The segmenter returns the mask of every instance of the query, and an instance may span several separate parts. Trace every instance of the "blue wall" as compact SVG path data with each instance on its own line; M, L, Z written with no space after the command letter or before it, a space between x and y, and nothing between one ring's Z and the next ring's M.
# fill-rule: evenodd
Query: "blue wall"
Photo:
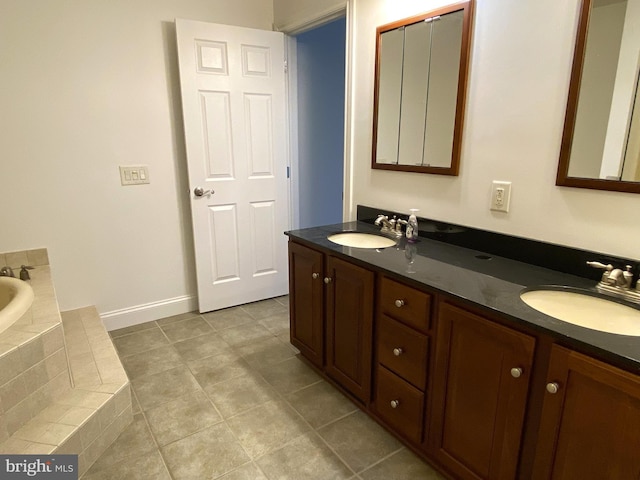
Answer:
M297 49L298 113L300 228L342 222L344 131L345 46L346 20L342 18L297 36Z

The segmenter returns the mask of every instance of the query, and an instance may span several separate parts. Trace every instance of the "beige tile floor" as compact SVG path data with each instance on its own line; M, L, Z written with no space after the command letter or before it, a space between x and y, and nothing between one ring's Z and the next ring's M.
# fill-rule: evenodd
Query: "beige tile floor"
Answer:
M82 478L89 480L106 479L243 480L336 480L340 479L385 480L419 479L438 480L442 478L301 361L296 350L289 343L288 297L281 297L205 314L184 314L111 332L114 343L132 383L134 414L133 422Z

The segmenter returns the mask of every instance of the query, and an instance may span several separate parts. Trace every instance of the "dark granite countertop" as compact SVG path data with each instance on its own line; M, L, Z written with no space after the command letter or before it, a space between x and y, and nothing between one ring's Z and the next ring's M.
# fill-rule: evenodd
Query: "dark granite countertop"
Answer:
M423 285L452 297L470 302L499 314L508 321L548 334L561 343L601 358L635 373L640 373L640 337L611 334L576 326L556 319L541 313L526 305L520 298L520 293L525 289L546 286L554 286L585 290L595 295L595 281L577 276L442 242L421 237L416 244L407 244L404 238L397 241L397 246L381 249L364 249L341 246L327 240L327 236L335 232L350 231L377 233L379 229L367 223L357 221L285 232L290 238L307 242L321 248L402 278L415 285Z

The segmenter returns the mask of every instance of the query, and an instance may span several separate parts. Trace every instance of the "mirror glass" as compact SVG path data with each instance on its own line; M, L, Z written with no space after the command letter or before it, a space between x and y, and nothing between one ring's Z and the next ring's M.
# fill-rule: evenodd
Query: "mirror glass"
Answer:
M377 168L457 175L459 162L459 142L461 137L469 43L470 2L464 2L416 17L379 27L377 33L376 87L374 105L374 138L372 167Z
M557 180L558 185L640 193L640 102L636 102L640 62L640 0L583 0L581 4L573 66Z

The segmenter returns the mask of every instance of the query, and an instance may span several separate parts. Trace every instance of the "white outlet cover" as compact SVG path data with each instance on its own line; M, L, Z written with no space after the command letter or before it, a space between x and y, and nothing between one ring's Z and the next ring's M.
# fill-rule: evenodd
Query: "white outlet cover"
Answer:
M503 181L493 181L492 186L491 195L490 210L505 213L509 211L511 188L511 182ZM502 193L502 201L500 201L500 193Z

